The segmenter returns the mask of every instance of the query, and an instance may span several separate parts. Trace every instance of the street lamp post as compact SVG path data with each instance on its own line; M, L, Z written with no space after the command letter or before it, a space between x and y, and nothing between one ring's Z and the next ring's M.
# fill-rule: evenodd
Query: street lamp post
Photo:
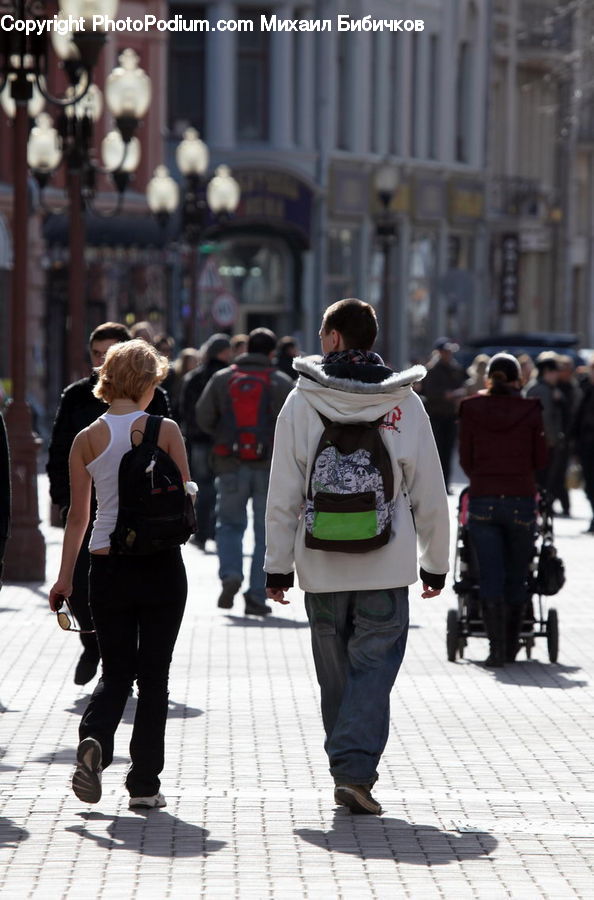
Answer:
M101 145L103 167L98 166L93 157L93 143L94 127L102 113L102 96L98 88L92 85L83 98L65 109L58 121L56 131L47 116L33 129L29 140L28 157L29 165L42 191L63 158L66 166L69 220L68 349L69 381L75 381L83 377L85 366L85 223L84 212L88 208L99 214L104 214L94 207L95 188L98 173L111 174L118 193L117 205L108 215L118 214L131 173L137 168L140 158L140 144L134 134L150 103L151 85L148 75L138 67L138 55L128 48L119 57L120 64L107 78L105 88L106 103L118 127L107 134Z
M176 163L185 180L182 202L182 235L192 250L189 305L189 311L185 332L186 346L194 347L197 341L198 289L197 273L200 243L204 235L210 210L219 221L233 214L237 208L240 198L240 188L227 166L219 166L208 183L206 177L209 161L209 150L194 128L188 128L176 150ZM178 185L169 174L165 166L159 166L147 188L147 201L151 210L163 227L178 206L180 193Z
M374 184L381 209L381 214L376 225L376 233L381 243L383 254L383 267L381 313L382 341L381 345L383 358L388 363L391 351L391 305L390 301L391 281L391 260L392 248L396 234L396 226L390 208L399 181L397 168L389 163L384 163L376 171L374 177Z
M14 187L12 223L14 250L11 302L11 362L12 398L5 414L11 458L11 474L13 503L12 532L7 548L5 574L8 579L18 581L43 581L45 577L45 543L39 528L37 481L37 452L39 441L33 434L31 412L26 400L27 353L26 344L27 302L28 175L26 162L30 104L39 93L46 99L66 105L84 94L90 86L92 71L106 37L98 31L75 35L74 40L78 47L78 60L66 68L71 84L77 91L72 100L52 97L47 90L46 77L48 68L47 37L23 31L9 31L2 29L0 33L0 88L8 93L14 109L13 140ZM10 3L2 1L0 10L13 16L15 21L40 18L41 5L20 0ZM91 3L86 0L76 12L89 15L102 11L100 2ZM68 0L74 8L79 0Z

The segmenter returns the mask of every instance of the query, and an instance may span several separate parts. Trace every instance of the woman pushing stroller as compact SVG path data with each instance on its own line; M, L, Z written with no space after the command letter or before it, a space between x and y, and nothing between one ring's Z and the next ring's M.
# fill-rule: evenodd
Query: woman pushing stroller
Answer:
M515 660L527 597L527 576L534 551L536 512L536 472L546 466L547 455L540 401L522 397L520 367L515 357L501 352L491 359L487 372L487 388L485 392L463 400L460 409L460 462L470 482L468 530L479 568L479 593L490 650L485 666L498 667Z

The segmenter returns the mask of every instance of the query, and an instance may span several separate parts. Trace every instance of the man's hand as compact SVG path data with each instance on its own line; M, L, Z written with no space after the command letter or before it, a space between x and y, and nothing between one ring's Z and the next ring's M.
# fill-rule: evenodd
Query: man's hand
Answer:
M423 584L423 592L421 595L422 598L432 598L437 596L441 594L441 589L435 589L424 583Z
M285 594L288 589L272 588L267 588L266 593L267 599L286 605L290 603L290 599L284 599Z

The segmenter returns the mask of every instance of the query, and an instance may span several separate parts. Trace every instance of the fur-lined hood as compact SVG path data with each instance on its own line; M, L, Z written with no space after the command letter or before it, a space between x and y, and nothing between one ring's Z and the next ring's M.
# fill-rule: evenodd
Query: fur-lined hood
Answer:
M351 372L355 369L360 378L339 377L326 372L320 356L310 356L293 359L293 367L300 375L297 385L297 390L302 392L305 399L319 412L333 420L339 419L345 421L371 421L384 415L412 393L412 384L425 378L426 371L423 366L417 365L401 372L394 372L386 367L359 365L350 367ZM368 374L374 376L374 381L364 378ZM385 376L380 380L376 379L380 373Z

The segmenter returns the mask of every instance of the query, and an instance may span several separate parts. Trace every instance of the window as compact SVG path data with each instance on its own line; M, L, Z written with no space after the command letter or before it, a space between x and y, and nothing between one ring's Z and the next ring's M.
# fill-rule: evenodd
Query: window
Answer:
M237 36L238 55L236 92L237 106L237 136L239 140L251 142L266 141L269 137L270 93L269 89L270 79L270 38L268 32L260 30L260 15L271 14L267 10L248 8L239 8L238 17L243 20L250 19L254 22L254 30L250 32L239 32Z
M169 43L168 76L168 122L170 130L180 135L188 125L193 125L203 136L205 123L205 97L204 93L205 73L205 33L200 31L192 32L170 32ZM185 19L207 19L205 6L170 6L169 16L181 15Z
M428 155L430 159L437 159L439 154L438 141L438 134L439 128L438 117L439 101L438 103L439 85L439 40L437 35L431 35L429 43L429 87L428 110Z
M398 128L400 104L399 89L397 48L398 40L396 36L390 36L389 73L389 149L391 154L399 155L399 137Z
M337 101L336 105L337 115L337 126L336 131L338 148L344 150L350 149L349 130L352 115L351 100L349 89L350 77L350 35L343 32L338 35L337 76Z
M346 297L357 296L359 284L359 235L358 231L349 227L330 227L328 231L327 252L327 302L331 303Z
M411 63L411 86L412 84L410 115L410 156L417 157L419 148L418 120L419 78L419 63L420 59L419 46L419 34L412 34L412 40Z
M456 122L455 143L456 161L461 162L469 162L470 105L471 69L471 51L470 44L466 41L462 41L459 46L458 55L456 90Z

